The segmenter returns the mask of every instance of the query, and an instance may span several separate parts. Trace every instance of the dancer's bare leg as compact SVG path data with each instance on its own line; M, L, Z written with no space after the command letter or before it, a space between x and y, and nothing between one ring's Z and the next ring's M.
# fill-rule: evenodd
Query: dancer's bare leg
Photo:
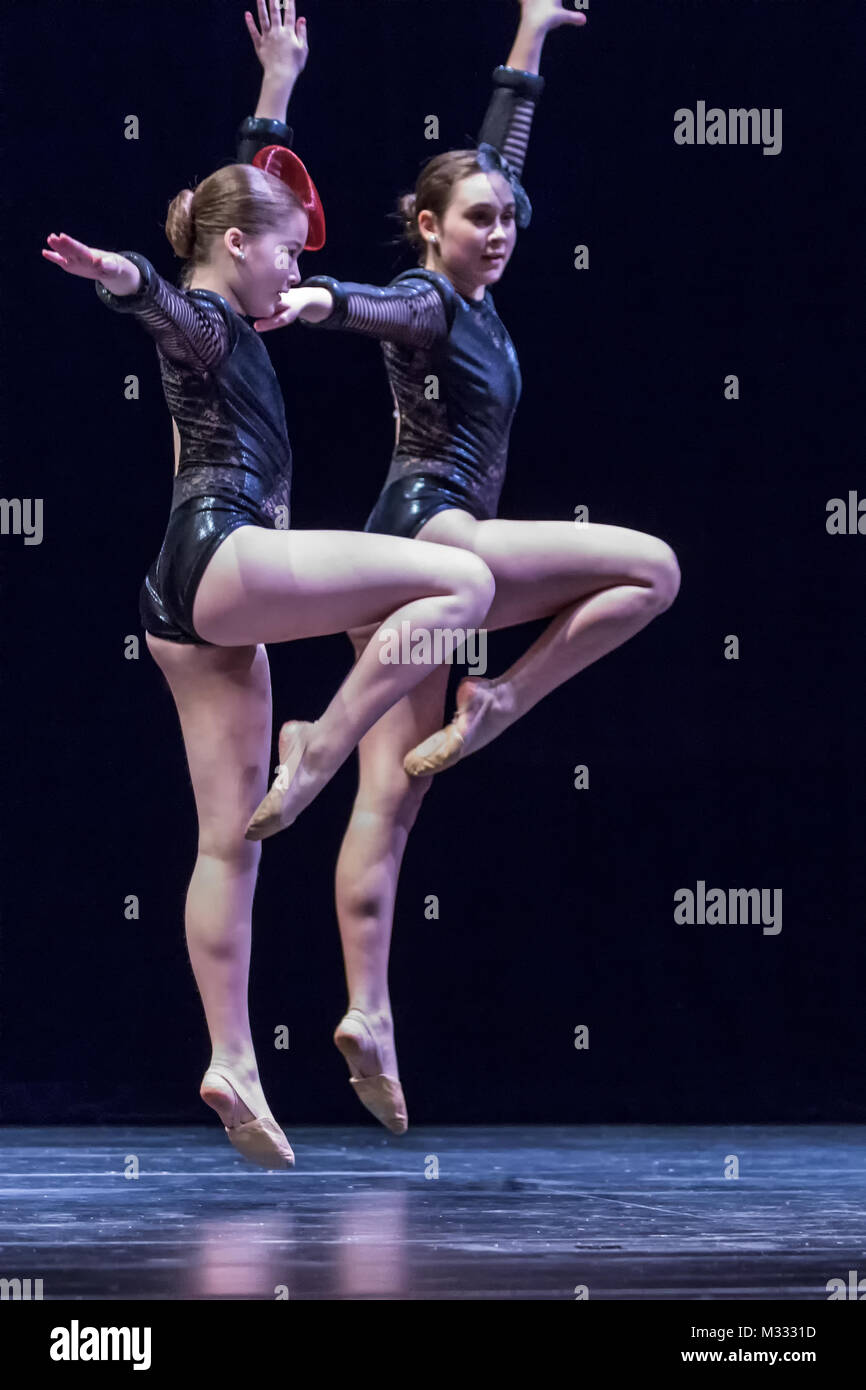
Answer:
M457 729L463 743L459 746L435 735L409 764L413 767L429 759L447 764L488 744L550 692L638 632L672 603L679 589L679 570L674 552L664 541L628 528L596 524L579 527L567 522L493 520L477 522L463 511L449 510L432 517L418 536L447 546L464 545L486 560L496 579L496 594L484 625L489 631L547 616L554 620L517 662L495 680L465 679L458 690L458 710L449 730Z
M379 1070L395 1078L399 1078L388 984L388 963L397 884L407 839L432 779L411 779L402 768L403 757L413 745L442 726L449 667L443 666L431 673L421 684L384 714L359 742L359 786L337 863L335 889L348 992L348 1009L360 1009L367 1017L379 1051L369 1048L362 1053L355 1074L372 1077ZM349 633L358 658L369 640L370 629Z
M374 623L381 625L320 719L305 729L302 766L295 766L288 795L284 787L281 800L293 817L308 804L341 765L363 735L387 709L435 669L435 662L383 663L380 635L385 629L400 632L404 623L410 640L417 632L481 626L495 590L489 570L471 551L422 545L402 538L361 533L280 531L251 526L237 529L221 545L207 567L196 594L193 616L195 629L206 642L232 646L324 635Z
M204 1008L212 1049L212 1064L227 1066L238 1078L257 1115L268 1109L259 1079L248 1014L248 987L252 906L262 846L244 840L244 828L267 783L271 736L271 697L268 660L264 647L213 648L173 643L147 633L147 646L167 680L177 707L198 816L198 853L186 900L185 927L190 960ZM231 1119L229 1099L215 1107L225 1124ZM240 1121L252 1118L249 1108L242 1105Z

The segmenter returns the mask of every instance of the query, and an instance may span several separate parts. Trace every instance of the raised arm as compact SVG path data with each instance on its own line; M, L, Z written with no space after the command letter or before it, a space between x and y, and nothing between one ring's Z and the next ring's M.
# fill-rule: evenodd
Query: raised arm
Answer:
M522 176L536 103L544 87L544 80L539 74L541 55L546 35L551 29L565 25L582 25L587 21L584 15L563 8L562 0L521 0L521 16L516 36L506 65L496 68L493 74L494 91L479 134L479 143L487 143L497 148L511 166L518 178Z
M281 297L285 308L271 319L256 321L255 326L261 332L299 320L308 324L360 333L377 339L427 349L448 336L457 308L456 293L448 280L436 272L418 270L406 272L386 287L338 281L325 275L311 277Z
M258 0L259 31L251 14L245 11L246 25L263 73L259 99L254 116L246 117L238 129L236 143L237 162L250 163L259 149L271 144L292 148L293 131L286 123L288 104L298 77L305 67L309 52L305 18L296 16L295 0L286 0L285 9L281 10L276 0Z

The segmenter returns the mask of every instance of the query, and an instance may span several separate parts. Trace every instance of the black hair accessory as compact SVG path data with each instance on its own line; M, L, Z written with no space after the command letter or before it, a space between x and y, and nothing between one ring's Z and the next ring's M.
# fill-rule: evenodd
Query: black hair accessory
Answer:
M515 218L517 226L522 229L529 225L532 214L531 202L513 168L497 148L485 141L478 146L478 163L484 172L499 172L507 179L514 195L516 212Z

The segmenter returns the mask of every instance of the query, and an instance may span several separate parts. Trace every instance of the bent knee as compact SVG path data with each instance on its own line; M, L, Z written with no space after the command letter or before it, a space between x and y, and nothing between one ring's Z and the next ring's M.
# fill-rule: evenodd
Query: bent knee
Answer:
M378 779L374 782L362 779L355 802L353 814L372 815L381 821L409 828L413 824L433 778L409 778L400 765L388 778Z
M460 557L456 563L455 586L457 599L464 605L473 621L480 622L486 616L495 595L496 583L491 569L481 557L470 551L459 552L455 550L453 554Z
M261 856L261 842L244 840L244 834L247 822L241 824L200 828L198 842L198 860L211 861L223 871L238 874L245 874L257 869Z
M673 603L679 591L681 579L681 574L676 554L672 548L664 541L656 540L645 566L647 576L651 586L653 603L658 611L664 611Z

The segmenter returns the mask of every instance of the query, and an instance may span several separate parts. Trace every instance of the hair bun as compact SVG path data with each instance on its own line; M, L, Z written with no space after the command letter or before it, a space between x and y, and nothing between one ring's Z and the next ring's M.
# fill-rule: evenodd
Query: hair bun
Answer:
M176 254L185 261L191 257L195 244L195 236L194 191L188 188L183 190L174 198L169 206L165 227L166 234Z
M417 211L416 194L413 192L402 196L398 202L398 209L408 231L413 228L416 222L417 216Z

